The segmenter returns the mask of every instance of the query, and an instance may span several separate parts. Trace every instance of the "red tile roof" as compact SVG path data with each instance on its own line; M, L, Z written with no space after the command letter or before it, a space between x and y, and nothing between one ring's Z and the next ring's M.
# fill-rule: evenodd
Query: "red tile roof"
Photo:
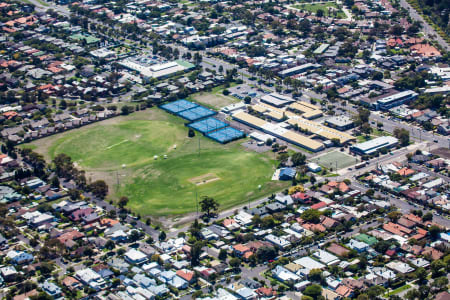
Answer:
M312 209L319 209L327 206L327 203L326 203L322 201L320 202L315 204L310 207Z
M246 246L241 244L238 244L233 246L234 251L242 253L244 253L251 250L250 249L250 248Z
M184 279L189 282L190 282L194 279L195 275L196 274L192 271L186 270L178 270L176 273L176 275Z

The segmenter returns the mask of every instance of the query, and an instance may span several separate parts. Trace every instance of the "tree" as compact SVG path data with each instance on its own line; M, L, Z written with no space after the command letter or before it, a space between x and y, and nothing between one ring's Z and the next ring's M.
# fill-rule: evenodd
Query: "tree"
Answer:
M389 248L389 247L394 244L390 241L381 240L374 245L374 249L379 253L380 253L384 254Z
M200 256L202 251L203 243L202 241L197 241L192 245L190 254L191 256L191 264L192 266L196 266L199 264L200 260Z
M396 222L402 215L402 213L398 211L392 211L387 214L388 218L391 219L392 222Z
M277 250L273 247L265 246L263 246L259 248L256 253L257 259L261 262L266 262L273 259L277 256Z
M385 291L385 290L382 286L374 285L375 286L371 286L366 292L370 299L375 299L380 295L382 295Z
M419 283L424 283L426 280L428 273L423 267L419 267L415 272L415 274L417 278L419 281Z
M164 241L165 240L167 235L166 234L164 231L161 231L158 238L159 238L160 241Z
M231 258L229 262L230 266L235 269L239 268L241 264L241 260L239 258L235 257L233 258Z
M430 225L429 231L428 229L430 235L432 239L437 239L437 238L442 230L441 229L439 226L433 225L431 227Z
M289 158L289 154L287 153L280 153L279 155L278 153L277 160L281 163L279 164L283 165L287 162Z
M291 156L291 161L294 166L299 166L305 164L306 160L306 156L303 154L299 152L295 153Z
M308 278L312 280L312 281L321 282L322 278L322 271L319 269L312 269L308 275Z
M189 128L188 133L188 137L191 138L195 136L195 131L191 128Z
M427 212L423 217L424 218L422 218L424 222L428 221L432 221L433 219L433 214L431 212Z
M118 206L122 209L126 206L129 201L128 197L124 196L123 196L119 199L118 204Z
M113 250L115 247L115 243L113 242L115 241L109 240L105 243L105 248L109 250Z
M124 105L121 109L121 114L124 115L128 115L131 111L132 110L131 107L130 107L126 105Z
M90 191L96 196L103 199L104 198L105 198L108 193L108 186L105 181L101 180L96 180L98 181L95 181L88 186L89 191Z
M55 268L53 264L47 262L43 262L40 267L40 270L41 274L46 275L50 275L53 271Z
M318 9L316 12L316 16L319 17L319 18L324 16L324 10L322 9Z
M58 154L53 160L53 163L55 167L55 171L57 176L65 178L71 178L73 174L74 168L73 163L70 156L67 155L63 153L60 153L62 154Z
M438 277L442 275L442 271L445 266L445 263L441 260L435 260L431 262L430 267L432 273L432 277L434 278Z
M396 24L392 27L391 28L391 33L394 35L398 36L402 34L404 29L401 25L397 24Z
M420 299L420 292L416 289L411 289L404 295L405 299L410 300Z
M301 217L304 221L316 224L320 222L320 220L321 212L315 209L308 209L301 214Z
M379 80L383 79L383 73L382 73L378 71L374 71L376 72L372 73L372 79L375 80Z
M288 191L288 194L291 195L298 193L296 192L301 192L301 193L305 192L305 190L303 186L301 185L296 185L291 187L290 187Z
M206 214L209 218L210 217L211 213L217 211L219 207L219 204L215 199L211 198L213 197L203 196L200 202L201 210L202 212L206 212Z
M219 260L224 261L226 260L227 256L227 251L225 249L221 249L218 256Z
M409 131L403 128L395 128L393 133L396 138L399 139L401 146L405 146L409 145L410 138Z
M196 218L193 223L191 225L189 229L190 234L197 239L201 239L201 226Z
M31 296L30 299L33 300L50 300L54 299L54 298L45 292L41 292L37 295Z
M53 176L51 179L51 186L54 188L59 188L60 184L60 182L58 176Z
M369 120L370 112L368 109L362 108L358 108L358 114L356 117L356 121L357 125L361 125L368 122Z
M432 286L440 291L445 289L447 286L449 282L447 277L445 276L440 276L442 277L435 278L432 284Z
M252 224L257 227L259 227L261 225L262 221L262 220L260 216L261 215L255 214L252 218Z
M80 198L81 194L81 191L77 189L70 189L68 192L68 194L72 200L76 200Z
M304 295L312 297L314 299L318 299L322 292L322 288L321 286L317 284L315 284L308 286L304 291L303 293Z

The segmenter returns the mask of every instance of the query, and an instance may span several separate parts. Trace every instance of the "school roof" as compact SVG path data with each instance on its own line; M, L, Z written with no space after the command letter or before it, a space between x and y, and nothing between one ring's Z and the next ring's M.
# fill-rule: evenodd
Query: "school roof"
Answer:
M317 141L311 139L307 137L301 135L293 131L283 128L277 124L268 123L264 120L241 111L233 114L233 118L244 123L256 128L261 129L265 132L271 134L294 144L304 147L313 151L317 151L324 148L323 144Z
M313 121L308 120L304 118L300 117L301 118L290 118L287 122L292 125L296 125L304 130L307 130L312 133L320 136L326 139L338 139L342 144L355 139L352 135L334 129Z
M272 94L268 94L261 97L261 101L265 102L278 107L281 106L294 102L294 99L291 98L287 96L281 95L277 93L270 93Z
M398 141L398 139L394 137L388 136L382 136L369 141L357 144L356 144L351 148L360 151L364 153L369 154L376 151L377 150L384 147L389 147L396 144Z

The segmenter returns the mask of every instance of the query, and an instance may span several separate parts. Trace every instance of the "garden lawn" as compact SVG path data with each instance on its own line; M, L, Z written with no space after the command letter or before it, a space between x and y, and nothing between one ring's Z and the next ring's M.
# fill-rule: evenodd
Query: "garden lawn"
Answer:
M207 195L218 200L223 210L271 194L284 188L289 184L284 182L272 182L271 177L276 164L272 153L261 154L249 151L240 145L242 140L223 145L213 141L197 133L195 138L187 138L188 129L184 125L184 120L156 108L138 112L128 116L115 118L36 141L24 147L31 147L49 159L60 153L67 153L79 167L87 171L88 176L98 179L104 179L110 186L110 198L116 200L122 196L129 197L128 207L140 215L177 215L196 211L196 200Z
M336 3L332 2L327 2L329 3L301 3L293 5L294 9L295 8L315 14L320 9L322 9L324 13L324 16L334 16L333 12L329 13L329 7L331 10L335 9L336 11L336 17L341 19L346 17L344 12L340 9Z

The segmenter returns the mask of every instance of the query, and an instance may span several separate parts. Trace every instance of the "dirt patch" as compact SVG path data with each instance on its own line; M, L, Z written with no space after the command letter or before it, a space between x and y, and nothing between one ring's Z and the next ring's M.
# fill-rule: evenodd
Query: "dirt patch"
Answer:
M431 153L445 158L448 159L450 159L450 149L446 148L441 148L443 147L436 149L431 151Z
M212 173L208 173L203 175L189 179L189 183L190 182L197 185L197 186L200 185L205 184L219 180L221 179L214 174Z
M206 105L214 107L218 109L224 107L233 103L239 102L240 101L231 97L209 93L202 93L194 96L194 99L199 102Z

